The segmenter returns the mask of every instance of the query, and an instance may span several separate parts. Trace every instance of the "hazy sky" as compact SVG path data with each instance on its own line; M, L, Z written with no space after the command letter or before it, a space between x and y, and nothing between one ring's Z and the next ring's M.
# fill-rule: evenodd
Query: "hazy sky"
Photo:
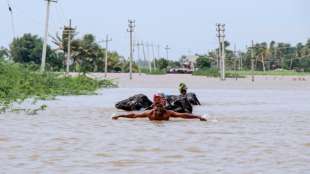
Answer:
M208 50L213 49L217 46L217 41L215 27L215 23L225 23L227 40L236 45L238 49L244 49L246 45L250 43L252 39L256 41L268 41L272 40L291 43L304 42L310 37L310 0L304 0L197 0L115 0L111 1L103 0L58 0L58 3L53 3L51 9L50 28L49 33L53 35L66 23L68 23L68 19L72 17L73 25L77 27L80 36L86 33L92 33L96 35L97 40L102 40L108 33L113 39L110 48L119 52L124 56L128 56L129 48L128 34L126 31L128 24L128 18L136 19L136 28L135 39L147 41L162 45L164 47L167 43L171 48L171 57L175 59L180 57L182 54L197 53L206 53ZM29 32L43 36L46 4L45 0L0 0L0 19L1 23L0 32L0 46L8 46L12 39L12 33L11 20L7 6L8 1L12 4L16 33L19 36ZM164 54L164 50L162 49L160 54Z

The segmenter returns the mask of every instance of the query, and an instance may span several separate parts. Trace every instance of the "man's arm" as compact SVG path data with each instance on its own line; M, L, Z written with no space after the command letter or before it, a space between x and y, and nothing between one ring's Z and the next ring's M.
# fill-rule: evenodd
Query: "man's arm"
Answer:
M150 112L145 112L137 114L135 113L131 113L129 114L116 116L112 117L112 119L117 120L119 118L144 118L148 117L148 113Z
M200 121L207 121L207 119L200 116L197 116L192 114L184 113L180 113L172 111L169 111L170 117L180 118L187 119L200 119Z

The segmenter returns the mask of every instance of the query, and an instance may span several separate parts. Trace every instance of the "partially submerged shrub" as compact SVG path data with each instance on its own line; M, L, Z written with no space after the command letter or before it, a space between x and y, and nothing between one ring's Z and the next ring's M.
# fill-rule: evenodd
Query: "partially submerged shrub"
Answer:
M11 64L3 62L0 62L0 113L5 112L10 105L14 102L21 102L28 98L33 98L34 100L41 99L49 99L59 95L82 95L93 94L97 89L105 87L116 87L115 83L111 80L103 79L105 80L99 80L93 79L83 75L76 77L65 77L56 73L40 73L31 69L34 67L28 67L24 65L18 64Z

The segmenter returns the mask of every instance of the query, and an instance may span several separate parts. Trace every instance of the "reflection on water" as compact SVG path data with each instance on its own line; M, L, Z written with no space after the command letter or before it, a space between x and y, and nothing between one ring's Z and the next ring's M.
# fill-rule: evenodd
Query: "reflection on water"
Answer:
M124 120L112 121L110 116L121 112L113 108L115 102L136 93L144 93L150 96L158 90L146 89L110 89L101 91L99 96L60 97L56 100L46 102L50 108L36 116L27 116L15 113L8 113L0 117L0 173L170 173L289 173L308 173L310 160L310 117L310 92L287 90L280 91L260 90L195 90L204 105L194 108L194 113L202 115L206 114L209 118L210 122L202 122L195 120L185 120L177 119L167 122L152 122L143 119L137 120ZM176 93L170 89L161 89L168 93Z

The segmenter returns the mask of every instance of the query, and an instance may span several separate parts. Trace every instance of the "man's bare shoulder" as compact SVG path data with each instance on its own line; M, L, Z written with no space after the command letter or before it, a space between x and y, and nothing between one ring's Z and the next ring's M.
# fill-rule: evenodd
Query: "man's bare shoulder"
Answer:
M153 111L153 109L149 110L147 110L140 113L140 114L147 115L151 114Z
M168 114L170 116L174 116L178 114L178 113L172 110L166 110L166 114Z

